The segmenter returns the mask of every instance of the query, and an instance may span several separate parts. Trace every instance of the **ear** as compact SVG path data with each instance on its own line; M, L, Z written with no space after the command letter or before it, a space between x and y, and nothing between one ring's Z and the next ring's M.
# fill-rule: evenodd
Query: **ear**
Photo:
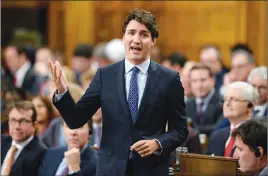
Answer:
M151 46L154 46L156 42L156 38L154 38L153 40L152 38L152 42Z
M257 159L261 159L263 157L264 153L264 151L262 147L260 145L258 148L260 155L261 156L257 157Z

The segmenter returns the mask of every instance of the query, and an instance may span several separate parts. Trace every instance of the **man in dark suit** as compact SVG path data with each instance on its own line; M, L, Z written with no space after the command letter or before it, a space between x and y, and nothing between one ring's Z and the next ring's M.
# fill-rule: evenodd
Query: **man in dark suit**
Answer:
M230 157L233 155L234 144L234 140L231 136L231 132L237 128L244 122L251 118L254 106L258 99L258 94L256 90L253 86L248 83L244 82L233 82L227 86L226 93L224 98L224 102L223 109L224 117L228 118L230 122L230 127L223 128L215 131L211 134L209 141L207 154L213 154L217 156L221 156Z
M196 65L192 68L190 73L191 87L194 97L187 100L186 105L186 113L192 120L193 126L197 128L200 132L206 134L208 137L214 129L216 129L217 122L218 122L222 115L222 105L220 97L214 88L215 81L211 70L208 66L202 65Z
M259 94L259 98L255 107L254 108L254 113L253 111L254 118L268 118L268 114L267 91L267 75L268 75L267 71L268 71L266 66L261 66L253 69L250 73L248 77L248 82L252 85L257 89Z
M84 176L96 176L96 152L88 144L88 140L91 132L92 124L90 121L88 123L81 127L77 129L69 129L67 125L63 121L63 129L64 137L67 143L68 147L53 148L48 151L43 160L41 166L39 170L39 176L44 176L65 175L70 174ZM75 173L69 172L73 170L79 171Z
M236 138L235 139L235 144L236 148L235 152L237 156L239 165L240 165L240 171L247 174L257 176L267 176L268 172L267 159L267 122L266 118L261 120L249 120L246 122L242 124L232 133L232 137Z
M149 12L142 10L133 10L127 17L124 23L123 30L124 34L123 38L126 54L126 56L124 60L109 66L105 67L99 69L86 92L80 100L76 104L72 99L67 87L66 80L59 63L53 64L50 60L49 62L57 88L57 92L53 98L54 104L60 112L66 123L71 128L76 128L81 127L101 106L103 117L103 124L101 144L98 153L99 156L97 164L97 176L122 176L126 175L145 176L149 175L162 176L168 176L168 161L170 153L173 151L186 140L188 133L185 115L184 93L178 73L170 70L156 63L150 59L151 48L156 42L158 35L158 30L155 17ZM168 131L164 130L168 121Z
M5 55L4 60L7 66L7 67L11 72L14 78L14 83L15 87L23 89L26 93L34 95L37 95L39 92L40 84L40 80L38 76L33 69L29 60L29 49L19 46L8 46L5 51Z
M9 130L10 136L2 135L1 138L1 175L14 175L18 176L33 175L37 175L40 164L46 151L46 148L35 135L34 135L37 123L36 120L36 112L34 106L31 102L23 101L25 102L18 102L14 104L9 113Z

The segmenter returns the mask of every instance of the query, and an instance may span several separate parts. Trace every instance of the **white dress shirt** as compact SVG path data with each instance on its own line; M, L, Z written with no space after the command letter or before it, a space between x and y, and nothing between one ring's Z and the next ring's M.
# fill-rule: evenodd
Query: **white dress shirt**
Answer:
M125 60L125 84L127 100L128 100L130 84L130 80L132 75L132 68L136 66L140 70L137 75L138 91L138 97L139 95L138 104L138 108L140 105L141 101L144 91L147 79L148 74L148 70L150 63L150 59L148 59L139 65L135 65L131 63L131 62L126 59Z
M17 150L15 155L14 162L15 164L16 159L17 159L21 152L24 148L27 145L31 142L34 136L33 135L31 136L26 140L20 143L16 143L13 139L12 144L11 146L15 145L16 145L16 146L18 150ZM11 150L10 151L11 147L10 146L10 148L5 157L3 164L2 163L1 175L4 175L4 173L3 173L5 170L7 166L7 159L9 158Z
M258 117L262 117L263 116L265 111L266 111L268 104L266 103L262 105L257 105L254 107L254 111L258 110L258 114L257 112L254 116Z
M197 103L195 104L198 105L202 102L204 102L203 106L202 107L202 112L205 112L207 108L209 103L215 92L215 91L214 87L208 94L205 98L196 97L195 102ZM195 106L197 107L199 106L197 106Z
M25 78L27 72L30 68L31 67L31 63L29 61L27 62L20 67L15 74L16 80L16 87L20 88L21 87L22 87L23 82Z

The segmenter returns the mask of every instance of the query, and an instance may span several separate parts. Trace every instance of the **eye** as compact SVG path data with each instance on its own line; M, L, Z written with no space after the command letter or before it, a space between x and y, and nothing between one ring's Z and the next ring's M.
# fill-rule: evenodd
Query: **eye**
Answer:
M142 35L143 37L147 37L149 35L147 33L143 33Z
M134 35L134 31L128 31L128 34L133 35Z

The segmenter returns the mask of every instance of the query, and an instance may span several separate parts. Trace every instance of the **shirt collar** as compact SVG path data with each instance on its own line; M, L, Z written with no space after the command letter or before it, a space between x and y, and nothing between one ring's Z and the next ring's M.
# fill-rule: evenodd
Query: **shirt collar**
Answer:
M149 68L150 62L150 58L147 59L142 63L138 65L135 65L131 63L131 62L126 59L125 60L125 73L127 73L131 71L131 70L134 66L138 67L143 74L147 74Z
M22 150L25 146L31 142L34 136L33 135L31 136L26 140L22 142L18 143L13 140L12 143L12 145L17 145L15 146L19 149L17 150Z
M204 102L206 105L208 103L214 94L215 93L215 89L213 88L205 98L203 98L197 97L196 100L196 104L201 104L199 103Z
M23 74L25 74L31 66L31 63L28 61L25 63L17 70L16 75Z
M268 104L266 103L262 105L256 105L254 108L254 110L260 110L261 111L266 109Z

